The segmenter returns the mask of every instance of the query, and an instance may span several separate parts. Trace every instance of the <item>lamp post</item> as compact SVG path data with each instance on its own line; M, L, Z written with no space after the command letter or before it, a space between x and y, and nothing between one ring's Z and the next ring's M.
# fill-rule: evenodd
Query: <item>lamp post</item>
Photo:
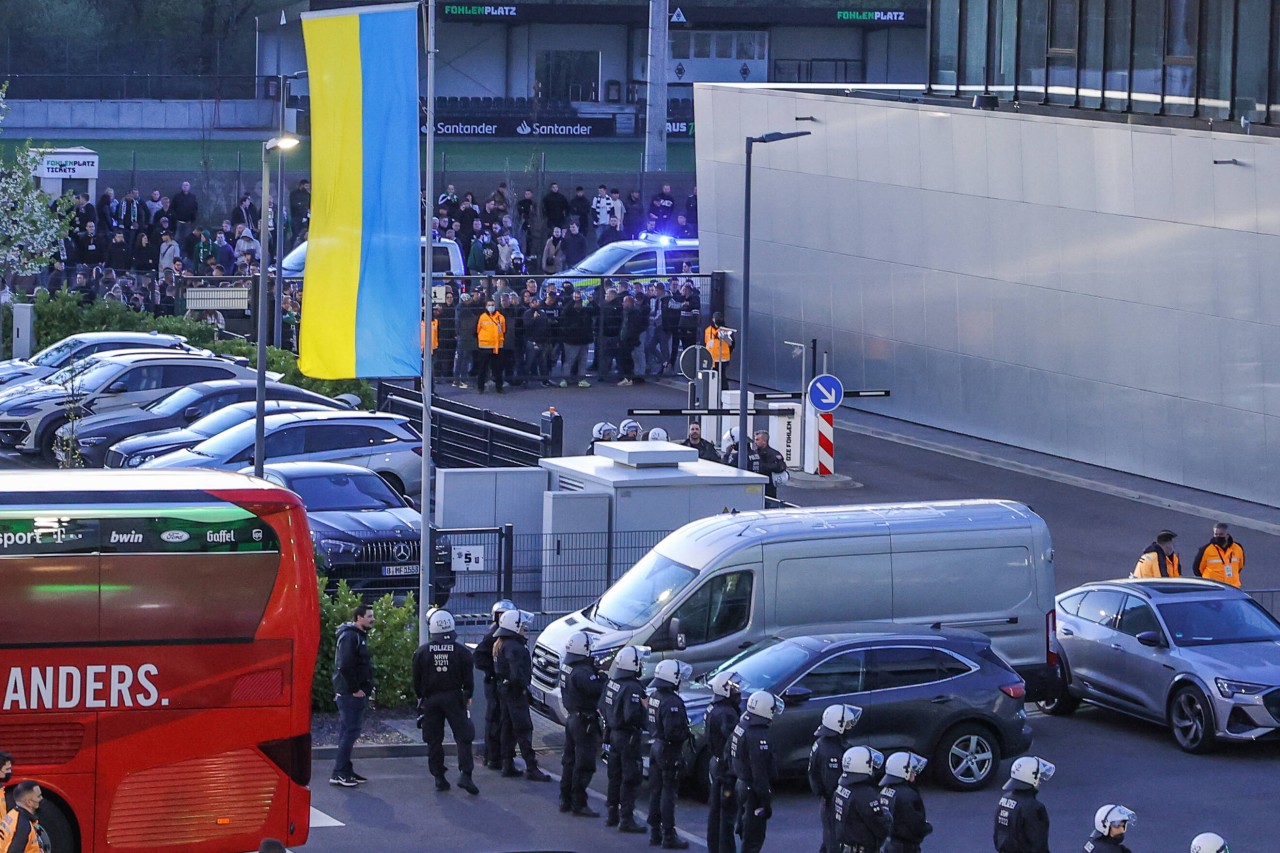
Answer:
M753 440L748 434L748 332L750 313L751 204L753 144L764 144L811 135L810 131L791 132L770 132L758 137L746 136L745 151L745 186L742 285L742 315L740 324L738 348L741 354L739 366L738 467L743 470L749 470L749 452L747 442Z
M259 241L260 245L259 276L256 311L257 317L257 371L254 456L254 475L262 477L265 451L265 418L268 317L268 304L267 269L264 250L269 241L267 200L270 186L270 152L277 150L283 153L297 146L300 140L292 135L282 134L263 143L262 158L262 207L260 213Z

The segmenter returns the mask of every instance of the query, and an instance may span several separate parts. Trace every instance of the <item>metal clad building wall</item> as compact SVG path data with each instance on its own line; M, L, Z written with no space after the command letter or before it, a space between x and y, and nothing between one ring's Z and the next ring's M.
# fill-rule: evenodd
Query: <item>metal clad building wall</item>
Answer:
M1280 139L886 102L711 84L696 87L702 262L706 269L730 269L729 325L736 325L740 294L744 137L770 131L813 130L814 136L755 147L751 357L754 380L778 387L797 388L801 368L782 341L818 338L847 387L891 387L895 396L875 404L876 412L1150 477L1272 504L1280 503L1280 305L1280 197L1264 189L1280 179Z

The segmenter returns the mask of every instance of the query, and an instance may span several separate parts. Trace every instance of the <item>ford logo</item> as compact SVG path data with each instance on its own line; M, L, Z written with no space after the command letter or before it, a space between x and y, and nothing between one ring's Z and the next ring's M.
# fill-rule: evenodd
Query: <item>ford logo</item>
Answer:
M160 538L167 543L181 543L190 540L190 534L181 530L169 530L161 533Z

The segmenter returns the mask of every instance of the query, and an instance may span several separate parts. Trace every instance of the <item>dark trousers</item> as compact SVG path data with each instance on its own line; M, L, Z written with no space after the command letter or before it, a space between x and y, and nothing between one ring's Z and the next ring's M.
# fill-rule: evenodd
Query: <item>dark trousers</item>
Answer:
M613 374L613 364L615 360L619 360L620 352L620 343L618 337L604 337L602 341L601 351L599 361L598 370L601 377Z
M495 388L499 390L503 388L502 365L503 351L495 352L491 349L480 349L477 354L480 360L477 381L477 387L482 390L486 382L491 378L494 382Z
M367 706L367 696L357 697L347 694L340 694L336 697L339 713L339 734L333 775L347 775L353 772L352 757L352 750L361 733L363 720Z
M595 772L600 746L600 735L594 714L570 713L565 728L565 743L561 761L562 771L560 786L560 799L575 809L587 807L587 789Z
M435 359L433 367L436 377L441 378L451 378L453 375L454 361L456 353L456 346L452 345L446 345L442 343L437 349L435 355Z
M738 811L735 786L720 780L713 780L711 784L707 830L707 841L708 853L737 853L736 839L734 831Z
M651 828L660 829L666 833L675 833L675 805L678 783L678 764L662 760L658 753L659 746L651 753L649 781L650 787L650 797L648 823Z
M921 853L922 848L920 844L910 842L891 838L886 843L883 849L885 853Z
M447 723L457 745L458 769L464 773L471 773L474 767L472 747L474 736L474 727L468 712L467 699L460 690L425 697L420 703L420 709L423 714L423 739L428 748L428 767L432 776L443 777L445 773L444 728Z
M840 853L839 828L835 819L833 801L829 798L823 797L819 799L820 823L822 830L822 845L819 853Z
M755 814L756 809L762 808L762 804L758 803L745 783L740 781L737 785L737 797L740 804L740 819L739 823L742 840L741 853L759 853L763 846L766 836L767 818Z
M486 700L485 721L485 762L490 765L499 765L503 762L502 741L502 716L497 684L487 677L484 682L484 687Z
M611 808L617 807L623 818L633 815L638 788L641 782L643 773L640 749L640 733L610 732L610 751L608 767L607 806Z
M513 760L517 750L524 759L528 769L536 766L536 756L532 744L533 727L530 713L529 698L526 688L520 687L512 689L499 688L502 717L502 757L505 763Z
M617 357L619 372L623 378L631 378L635 373L634 349L639 345L639 340L621 339L619 343L619 349L617 353Z

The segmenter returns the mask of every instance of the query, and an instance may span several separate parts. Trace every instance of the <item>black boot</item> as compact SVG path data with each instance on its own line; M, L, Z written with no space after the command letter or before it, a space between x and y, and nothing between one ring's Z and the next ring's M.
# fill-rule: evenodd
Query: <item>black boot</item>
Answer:
M461 772L458 781L458 786L465 791L472 795L478 795L479 790L472 779L470 772Z
M547 774L539 769L535 761L527 760L525 776L529 781L544 782L551 781L551 777Z
M647 828L636 823L633 814L628 814L620 819L619 827L620 832L632 834L643 834L647 832Z
M567 813L571 811L572 807L568 796L562 791L559 801L559 813Z
M684 850L690 846L688 842L678 836L673 827L664 831L661 844L662 849Z
M450 790L451 786L444 776L440 774L440 776L435 777L435 789L438 791L446 791Z
M576 816L590 818L598 818L600 813L590 808L590 806L584 802L572 809L572 813Z
M648 830L649 834L649 846L658 846L662 844L663 836L660 826L650 825Z
M501 775L506 778L515 778L523 775L515 766L513 761L507 761L503 763Z
M619 807L615 805L607 807L607 813L605 823L605 827L616 827L619 823Z

